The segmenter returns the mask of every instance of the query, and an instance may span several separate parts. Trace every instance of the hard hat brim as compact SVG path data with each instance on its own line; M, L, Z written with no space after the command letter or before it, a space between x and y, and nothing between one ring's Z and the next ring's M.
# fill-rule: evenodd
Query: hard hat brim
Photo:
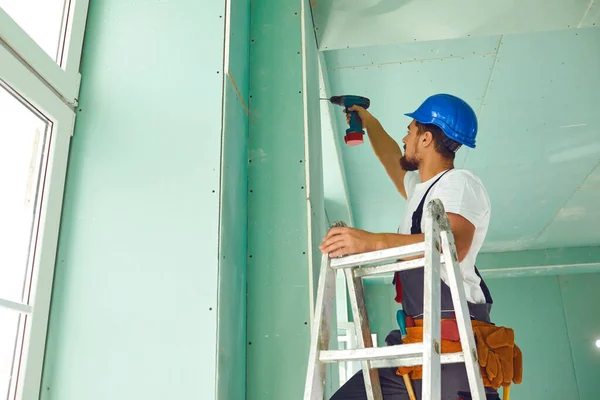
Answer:
M412 113L405 113L404 115L422 124L432 124L440 128L444 133L447 137L470 148L476 148L475 141L468 141L463 139L460 134L456 132L449 126L442 121L434 118L430 115L426 117L418 114L416 111Z

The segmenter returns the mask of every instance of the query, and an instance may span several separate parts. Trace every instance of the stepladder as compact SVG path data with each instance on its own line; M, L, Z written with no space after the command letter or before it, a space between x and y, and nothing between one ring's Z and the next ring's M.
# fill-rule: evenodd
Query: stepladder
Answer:
M441 364L464 362L472 400L482 400L486 399L468 307L454 238L443 205L439 199L432 199L426 207L424 238L423 242L394 248L346 256L333 259L323 254L311 331L311 339L303 400L323 400L326 377L326 364L351 361L361 362L367 400L382 400L378 368L422 366L422 389L418 398L425 400L439 400L441 396ZM381 347L375 347L372 340L366 306L362 278L393 273L424 267L424 285L423 342ZM344 272L354 321L356 349L329 349L332 315L334 311L336 274L340 269ZM441 268L445 268L449 287L451 292L462 351L457 353L441 353L441 310L440 303L441 281Z

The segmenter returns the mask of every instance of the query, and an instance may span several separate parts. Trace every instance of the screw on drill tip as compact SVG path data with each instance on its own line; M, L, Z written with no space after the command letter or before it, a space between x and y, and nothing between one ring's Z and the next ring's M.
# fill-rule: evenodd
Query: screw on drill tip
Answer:
M341 221L336 221L330 225L330 229L337 227L347 227L347 225L345 222ZM336 258L340 258L345 257L345 255L340 255Z
M342 221L337 221L333 223L330 227L330 228L337 227L344 227L348 226Z

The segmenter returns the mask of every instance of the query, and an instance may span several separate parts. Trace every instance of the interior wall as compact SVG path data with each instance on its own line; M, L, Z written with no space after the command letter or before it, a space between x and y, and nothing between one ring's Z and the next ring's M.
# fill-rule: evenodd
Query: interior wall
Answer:
M251 3L250 81L249 108L248 225L247 321L247 399L275 400L299 397L303 393L310 340L311 310L321 258L318 245L325 233L325 222L320 153L321 142L318 64L318 55L308 0L258 0Z
M224 400L245 399L246 383L246 275L247 229L248 125L249 45L250 13L250 0L231 0L227 17L229 31L226 35L229 39L225 67L223 126L223 147L221 191L221 220L219 236L219 283L218 328L217 384L217 398Z
M595 348L595 340L600 338L600 325L594 305L600 304L600 272L587 274L491 279L486 280L493 297L492 319L495 324L510 327L515 330L515 339L522 351L524 368L522 384L512 386L510 399L519 400L571 399L578 400L596 400L600 394L597 384L597 373L600 369L600 349ZM367 280L365 286L365 295L372 331L378 334L378 345L385 346L385 337L392 329L398 329L395 319L395 313L400 307L394 300L394 290L387 280Z
M184 0L168 2L108 0L90 3L82 65L82 85L76 125L70 156L52 302L41 399L69 400L215 398L216 382L220 193L225 1L203 2ZM232 145L233 134L243 138L243 114L229 101L230 111L239 115L240 132L232 125L224 144L235 154L243 153L243 142ZM228 164L232 168L223 176L239 184L222 194L230 201L242 185L243 166ZM219 312L222 318L235 319L240 313L241 299L228 312ZM219 365L225 371L239 360L239 356ZM230 220L220 225L224 232L236 228ZM221 245L222 255L238 254ZM238 206L233 202L224 206L228 210ZM224 338L234 344L233 334ZM230 281L238 289L240 280ZM232 387L232 393L239 393L239 387Z
M600 302L600 273L561 276L559 280L571 349L573 366L576 377L580 400L591 400L600 398L600 387L598 383L598 374L600 370L600 348L595 347L595 342L600 339L600 320L598 310Z

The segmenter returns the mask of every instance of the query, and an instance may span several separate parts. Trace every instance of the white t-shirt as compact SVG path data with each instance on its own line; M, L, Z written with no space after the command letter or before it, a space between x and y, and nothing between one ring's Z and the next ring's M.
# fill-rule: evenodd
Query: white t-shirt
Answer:
M467 255L460 264L463 277L467 300L473 303L485 303L485 298L480 286L480 279L475 272L475 263L477 255L484 241L487 232L490 219L490 201L486 190L480 179L471 172L463 169L453 169L444 175L429 192L425 200L421 225L421 229L424 233L426 208L430 200L437 198L441 200L447 213L453 213L461 215L475 226L475 231L472 244ZM399 234L410 234L412 223L412 215L418 206L425 192L431 185L443 172L425 182L421 183L418 173L412 171L406 173L404 183L407 196L407 206L405 215L402 223L398 229ZM448 283L446 270L442 268L441 275L444 282Z

